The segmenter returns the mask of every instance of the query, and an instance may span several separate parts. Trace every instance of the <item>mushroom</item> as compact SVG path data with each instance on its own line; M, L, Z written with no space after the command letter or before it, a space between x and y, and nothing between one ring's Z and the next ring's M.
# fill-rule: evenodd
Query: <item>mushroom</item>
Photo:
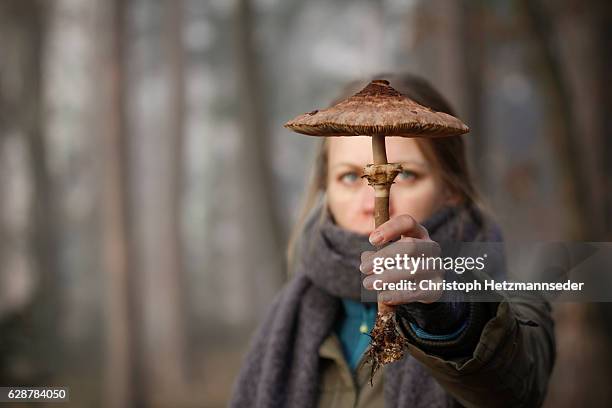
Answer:
M378 227L389 219L389 192L394 179L402 169L401 164L387 162L385 136L420 137L439 137L454 136L466 133L470 130L462 121L448 114L436 111L421 105L394 89L387 80L378 79L371 82L358 93L326 109L312 111L299 116L283 125L296 132L313 136L372 136L373 163L366 166L364 170L364 176L375 191L375 226ZM377 319L371 334L371 344L368 361L372 362L372 375L382 365L401 359L406 347L405 340L395 330L393 308L379 302Z

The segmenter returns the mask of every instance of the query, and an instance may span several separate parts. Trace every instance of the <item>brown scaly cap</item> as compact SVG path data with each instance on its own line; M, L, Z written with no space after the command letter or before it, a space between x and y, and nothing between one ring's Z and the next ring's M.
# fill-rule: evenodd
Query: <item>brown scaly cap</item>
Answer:
M339 136L378 135L412 137L439 137L459 135L468 132L469 128L460 120L446 113L434 111L417 103L391 87L387 80L374 80L358 93L331 107L320 111L316 110L299 116L288 122L284 126L298 133L315 136Z

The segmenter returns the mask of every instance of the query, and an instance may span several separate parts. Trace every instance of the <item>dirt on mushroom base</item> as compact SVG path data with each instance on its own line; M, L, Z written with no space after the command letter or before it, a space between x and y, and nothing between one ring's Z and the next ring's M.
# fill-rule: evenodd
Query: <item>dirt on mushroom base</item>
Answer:
M375 325L370 335L371 342L364 364L371 364L370 384L373 385L373 378L378 369L384 365L402 359L408 344L405 338L397 332L394 317L395 313L391 311L379 312L376 319Z

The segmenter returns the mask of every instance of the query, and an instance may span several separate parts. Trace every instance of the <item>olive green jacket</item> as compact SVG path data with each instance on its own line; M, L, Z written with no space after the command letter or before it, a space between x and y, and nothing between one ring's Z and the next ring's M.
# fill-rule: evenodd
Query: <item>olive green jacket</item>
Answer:
M496 315L486 323L478 343L471 356L459 359L445 359L426 353L412 341L408 348L410 355L424 365L430 374L457 402L457 406L474 407L537 407L543 403L550 374L554 363L555 347L552 321L549 303L534 300L529 302L525 300L521 303L504 301L498 304ZM383 389L384 379L384 370L379 370L370 386L370 366L360 364L356 372L352 373L344 357L339 339L333 332L322 344L319 350L321 365L319 407L364 407L384 407Z

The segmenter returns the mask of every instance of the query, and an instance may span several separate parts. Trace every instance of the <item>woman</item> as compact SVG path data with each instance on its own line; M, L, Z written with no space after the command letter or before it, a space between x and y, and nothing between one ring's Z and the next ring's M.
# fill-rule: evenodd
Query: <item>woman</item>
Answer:
M373 275L374 257L424 253L440 255L438 243L464 241L501 241L499 230L483 213L468 172L462 136L434 139L387 138L388 162L401 163L403 168L392 187L390 198L390 220L375 230L373 225L374 193L361 177L363 167L372 161L370 137L326 138L321 144L302 217L290 242L289 255L293 276L274 301L252 344L237 381L231 403L233 407L353 407L537 406L542 404L554 358L554 337L549 305L543 302L517 303L500 297L496 302L471 302L460 294L429 291L390 291L379 293L379 299L394 308L396 329L408 341L407 352L402 359L379 370L370 384L371 368L365 356L376 313L376 303L361 303L361 288L372 289L375 279L393 283L411 276L408 271L392 270ZM381 75L399 92L432 109L453 114L447 102L425 80L409 75ZM418 270L412 280L453 278L438 271ZM500 265L493 273L500 277L505 273Z

